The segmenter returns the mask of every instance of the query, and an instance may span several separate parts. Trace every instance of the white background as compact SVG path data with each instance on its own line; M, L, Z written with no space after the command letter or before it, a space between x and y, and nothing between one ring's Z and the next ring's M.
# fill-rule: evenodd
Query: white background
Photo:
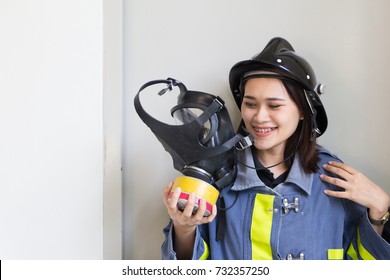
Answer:
M121 258L121 187L122 59L121 51L122 25L122 1L114 0L0 0L0 201L0 259L84 259Z

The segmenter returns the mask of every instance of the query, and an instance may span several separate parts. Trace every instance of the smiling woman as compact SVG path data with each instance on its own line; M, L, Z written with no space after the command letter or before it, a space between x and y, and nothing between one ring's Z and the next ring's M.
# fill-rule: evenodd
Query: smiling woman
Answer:
M287 40L278 37L272 39L260 53L250 60L242 61L234 65L230 73L230 85L237 104L241 109L243 129L254 137L253 147L239 151L237 155L237 175L235 181L221 189L218 206L206 220L203 216L206 209L201 207L194 212L194 198L190 199L184 209L178 210L176 206L181 192L175 192L168 201L171 184L164 190L164 202L172 220L165 229L166 239L162 248L164 258L171 259L189 258L194 259L390 259L390 243L381 237L384 226L388 219L389 195L361 173L345 164L327 150L317 144L317 138L323 134L327 127L327 115L319 97L322 88L317 82L314 72L306 60L296 53Z
M390 54L390 38L385 31L390 22L389 11L390 1L360 1L356 6L356 0L332 1L297 0L293 1L262 1L246 0L242 1L206 0L189 1L167 0L163 1L144 0L140 1L123 1L124 40L124 137L123 141L124 149L123 162L124 202L124 257L132 259L155 259L161 257L160 247L164 239L161 229L168 223L169 217L161 200L161 188L178 176L170 157L162 148L158 141L137 116L130 101L143 82L159 78L174 77L196 89L220 96L224 100L236 130L241 120L240 111L229 88L228 74L234 63L258 53L275 34L285 37L315 68L318 81L326 83L327 91L321 98L329 118L329 126L317 142L342 158L346 162L361 171L390 193L388 162L390 151L387 147L390 131L386 129L390 114L388 109L390 81L387 77ZM158 101L155 113L162 113L165 103ZM289 155L287 149L295 150L293 145L286 148L286 160ZM318 115L320 110L314 105ZM316 123L321 131L321 123Z

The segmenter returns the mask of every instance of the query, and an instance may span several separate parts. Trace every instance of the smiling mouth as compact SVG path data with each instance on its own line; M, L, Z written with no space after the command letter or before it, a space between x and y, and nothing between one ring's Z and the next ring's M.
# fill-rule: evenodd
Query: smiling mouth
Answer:
M270 133L276 129L277 128L258 128L254 127L254 130L258 133L262 134L266 134Z

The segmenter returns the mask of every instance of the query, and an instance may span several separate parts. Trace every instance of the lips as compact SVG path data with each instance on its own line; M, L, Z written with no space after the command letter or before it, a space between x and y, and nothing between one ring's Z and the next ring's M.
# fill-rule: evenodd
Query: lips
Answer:
M262 136L266 136L272 133L276 128L277 127L253 127L253 128L255 131L257 135Z

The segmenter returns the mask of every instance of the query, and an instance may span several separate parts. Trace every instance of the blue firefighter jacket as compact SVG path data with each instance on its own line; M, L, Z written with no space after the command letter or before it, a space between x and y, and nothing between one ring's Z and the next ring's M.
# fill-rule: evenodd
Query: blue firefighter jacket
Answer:
M316 259L390 259L390 244L376 233L369 221L366 208L348 200L330 197L324 194L324 189L341 190L335 186L322 181L319 177L321 173L328 173L321 167L326 161L341 161L322 147L318 151L320 159L319 165L320 169L317 173L307 174L301 168L298 157L295 158L286 180L273 189L266 186L259 178L255 170L238 163L238 175L233 185L220 191L225 201L226 211L226 228L223 240L217 240L217 230L221 209L212 223L197 226L192 259ZM176 255L173 249L173 227L171 221L164 230L166 238L162 246L162 259L176 259ZM238 156L239 160L249 166L254 166L251 148L240 152Z

